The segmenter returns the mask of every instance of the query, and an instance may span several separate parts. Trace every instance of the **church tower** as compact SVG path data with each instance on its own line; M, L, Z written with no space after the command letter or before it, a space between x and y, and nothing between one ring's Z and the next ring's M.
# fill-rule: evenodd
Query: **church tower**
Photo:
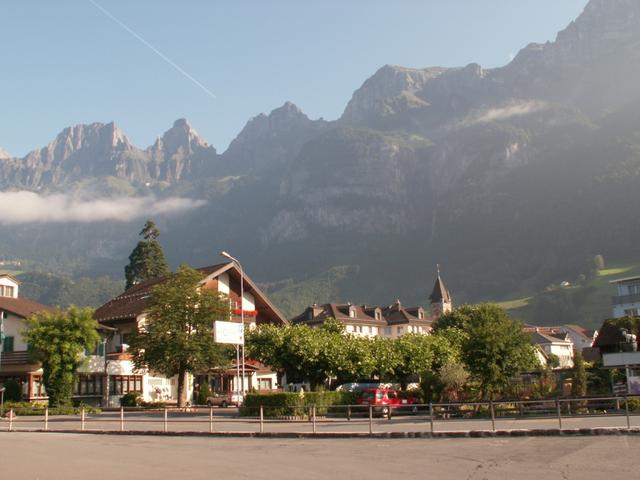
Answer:
M432 292L429 298L431 309L432 318L436 321L440 316L449 312L452 310L452 298L444 283L440 274L440 269L438 264L437 269L437 278Z

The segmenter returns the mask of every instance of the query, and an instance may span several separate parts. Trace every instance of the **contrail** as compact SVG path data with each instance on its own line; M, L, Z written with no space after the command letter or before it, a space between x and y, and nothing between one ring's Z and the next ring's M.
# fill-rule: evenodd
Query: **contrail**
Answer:
M150 49L171 66L197 86L213 99L217 98L215 94L212 92L200 82L156 48L141 36L99 4L94 0L87 0L104 14L137 39Z

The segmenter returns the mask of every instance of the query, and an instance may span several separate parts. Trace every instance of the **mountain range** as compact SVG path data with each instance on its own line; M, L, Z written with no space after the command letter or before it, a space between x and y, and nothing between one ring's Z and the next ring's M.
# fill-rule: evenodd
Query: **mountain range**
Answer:
M383 66L356 91L341 117L335 121L313 120L291 103L251 119L223 154L208 144L184 118L179 120L147 149L136 148L114 123L81 125L64 129L49 145L17 159L0 149L0 190L28 190L44 195L56 193L110 197L120 195L185 196L206 201L204 206L176 215L157 218L168 257L173 264L184 262L199 266L215 261L216 252L226 248L242 259L245 267L291 315L311 302L342 301L383 304L402 296L404 303L425 304L438 262L456 301L474 301L530 292L589 272L596 253L614 262L639 258L640 227L632 211L640 197L640 4L635 0L590 0L583 13L551 42L525 46L507 66L487 70L474 63L460 68ZM30 259L42 268L82 275L120 275L135 241L141 221L62 225L13 225L0 231L0 257Z

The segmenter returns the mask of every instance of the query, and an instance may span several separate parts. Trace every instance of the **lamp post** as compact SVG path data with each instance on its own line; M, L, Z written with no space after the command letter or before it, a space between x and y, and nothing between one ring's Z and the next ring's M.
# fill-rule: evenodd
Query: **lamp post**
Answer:
M240 271L241 282L240 283L240 312L242 329L243 333L242 342L242 378L241 382L243 399L244 399L245 389L245 362L244 339L244 327L245 329L244 320L244 278L243 269L241 264L236 258L232 256L226 251L221 251L220 255L231 260L232 261L237 264ZM239 396L237 399L239 405L240 401Z
M5 315L6 315L5 311L0 311L0 369L1 371L2 363L2 353L4 349L4 325Z

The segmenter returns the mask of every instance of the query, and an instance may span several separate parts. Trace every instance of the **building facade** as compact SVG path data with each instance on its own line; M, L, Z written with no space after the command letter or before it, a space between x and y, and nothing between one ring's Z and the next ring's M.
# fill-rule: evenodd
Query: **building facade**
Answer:
M99 324L111 329L105 340L105 353L101 360L87 366L83 372L82 380L87 382L87 392L104 384L100 393L103 397L103 404L118 405L120 397L130 392L140 392L144 401L157 402L177 402L177 377L169 378L151 371L141 371L135 368L127 346L132 334L146 320L146 301L151 294L153 288L167 279L160 278L146 281L134 286L96 310L95 317ZM230 318L211 319L217 320L240 322L243 315L246 330L264 323L285 324L286 319L249 277L243 274L244 294L241 300L241 273L235 263L229 262L198 269L205 277L199 286L222 294L229 300L232 314ZM195 376L189 375L185 387L191 403L194 399L189 395L207 381L214 391L220 393L231 393L239 386L245 391L270 385L272 389L278 388L277 379L272 371L245 361L245 375L238 378L235 369L213 369L209 372L201 372Z
M617 287L617 295L612 297L613 318L620 318L626 316L640 316L640 276L622 278L609 282Z
M46 400L47 396L42 381L42 370L39 363L31 360L28 350L28 346L21 333L26 326L26 320L34 314L41 312L53 311L54 309L18 295L20 282L16 279L6 274L0 276L0 328L1 333L0 352L0 386L9 380L14 380L21 385L23 399L29 401Z
M438 271L434 287L429 297L430 305L430 310L426 311L423 307L406 307L398 300L387 307L335 303L321 304L315 304L308 307L302 313L291 320L291 324L305 325L316 327L322 326L327 319L332 318L344 326L346 333L358 336L370 337L396 338L408 333L414 333L427 335L431 332L433 323L443 314L452 310L452 299Z

